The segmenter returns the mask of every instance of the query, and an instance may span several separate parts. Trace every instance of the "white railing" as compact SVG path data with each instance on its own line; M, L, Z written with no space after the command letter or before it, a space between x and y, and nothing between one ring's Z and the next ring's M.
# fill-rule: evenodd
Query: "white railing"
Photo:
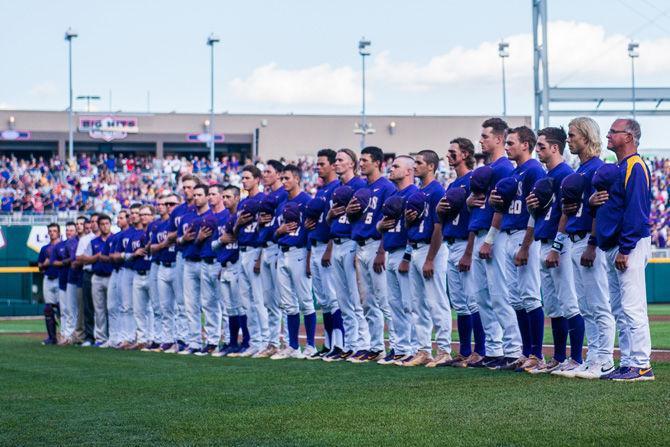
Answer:
M73 221L79 216L89 214L84 212L74 211L60 211L58 212L53 212L37 214L26 214L19 212L14 212L6 214L0 214L0 225L4 226L35 225L47 225L53 222L63 225L68 221Z

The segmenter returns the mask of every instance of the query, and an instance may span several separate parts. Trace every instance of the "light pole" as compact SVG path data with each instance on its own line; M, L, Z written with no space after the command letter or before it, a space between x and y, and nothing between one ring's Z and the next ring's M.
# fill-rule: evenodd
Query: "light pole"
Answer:
M74 159L73 136L73 100L72 77L72 39L78 37L78 34L69 27L65 33L65 38L68 42L68 60L69 96L68 119L69 136L68 145L68 155L69 159Z
M372 133L375 131L369 132L368 125L366 121L366 95L365 72L365 58L371 54L369 49L371 42L363 37L359 42L358 47L359 55L361 56L362 66L362 98L361 121L360 128L353 131L356 133L360 133L361 137L360 147L362 150L365 146L365 138L367 133Z
M628 54L631 60L631 69L632 91L632 115L635 120L636 113L636 100L635 77L635 71L634 62L635 58L639 57L639 51L638 53L639 43L632 41L628 45Z
M210 122L208 132L209 136L210 158L211 167L213 170L215 158L215 145L214 122L214 44L220 41L219 37L212 33L207 40L207 45L210 46L211 52L211 58L210 85L211 89L210 102Z
M502 89L503 111L503 116L506 116L507 109L506 108L506 81L505 64L505 60L509 55L509 43L502 41L498 45L498 54L501 60L502 70Z
M87 112L90 112L90 104L91 100L101 100L100 96L92 95L81 95L76 97L77 100L86 100L87 102Z

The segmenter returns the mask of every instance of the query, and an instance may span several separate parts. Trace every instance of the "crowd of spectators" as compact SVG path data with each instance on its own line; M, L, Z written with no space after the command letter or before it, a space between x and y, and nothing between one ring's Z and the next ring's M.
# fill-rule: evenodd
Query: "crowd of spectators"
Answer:
M42 158L19 159L12 155L0 155L0 194L2 198L0 209L2 213L40 214L62 211L89 212L102 212L114 215L134 202L152 204L165 190L175 190L180 176L187 173L194 173L210 183L232 184L241 187L240 170L245 164L253 162L235 155L221 157L211 164L207 156L182 156L168 155L163 159L143 155L105 154L80 154L76 160L64 161L55 156L47 160ZM670 221L670 205L668 191L670 179L670 159L665 158L646 159L652 173L652 241L657 247L666 248ZM313 194L319 186L315 158L301 157L295 160L280 160L298 165L303 173L303 184L306 191ZM438 178L445 184L449 183L454 175L443 161L439 166ZM264 166L262 160L257 159L253 161L262 171ZM478 157L478 165L484 161Z

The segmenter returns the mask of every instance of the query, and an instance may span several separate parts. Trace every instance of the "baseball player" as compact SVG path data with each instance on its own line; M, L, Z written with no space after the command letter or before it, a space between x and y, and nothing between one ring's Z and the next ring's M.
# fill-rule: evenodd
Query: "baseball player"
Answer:
M134 347L136 339L136 325L133 313L133 286L134 272L132 259L130 259L130 242L136 231L136 227L140 224L140 204L132 204L129 209L129 217L128 228L120 234L117 243L112 259L118 261L122 261L121 268L119 273L120 287L120 310L119 314L121 338L120 349L127 350Z
M222 332L222 308L220 275L221 271L221 264L217 259L217 255L212 246L213 237L221 220L230 214L223 204L223 185L215 184L209 187L208 200L211 214L204 217L197 239L201 247L200 251L201 263L200 290L202 313L204 314L206 339L204 348L195 355L205 355L214 353L219 346Z
M178 353L184 355L203 353L202 339L201 335L202 323L201 270L202 272L201 250L206 238L211 235L212 229L203 223L211 214L208 203L208 186L200 184L193 187L193 210L183 215L179 225L177 242L182 248L182 254L184 261L184 271L183 288L188 330L186 342L189 348ZM215 336L220 338L220 327L218 332ZM213 334L208 334L213 338Z
M177 346L179 352L187 349L186 340L188 328L184 299L183 286L184 268L183 247L177 244L176 249L176 253L174 275L174 284L176 312L175 325L175 333L177 340ZM174 244L178 236L178 232L183 216L193 210L193 188L200 183L199 178L193 175L188 174L181 177L182 190L184 195L184 202L176 206L171 212L168 240Z
M220 287L223 307L228 319L229 341L212 353L212 357L220 357L239 352L242 346L248 346L249 340L249 334L246 325L242 326L241 316L246 315L239 292L238 279L240 267L238 246L233 233L241 191L235 186L230 185L223 190L222 199L227 212L221 213L214 233L212 237L212 249L217 253L217 261L221 266L220 279L221 283ZM239 330L243 328L243 336L242 345L238 343Z
M235 232L240 253L240 275L238 281L242 300L248 310L247 319L248 328L251 339L249 348L233 354L232 356L250 357L266 349L269 343L268 316L263 297L263 287L260 274L260 266L261 252L258 237L258 226L256 214L258 204L265 196L259 189L262 172L255 165L247 165L242 170L242 184L248 196L240 202L240 209L245 208L245 202L250 201L256 202L254 213L244 212L237 216L235 227Z
M404 207L406 199L413 194L419 191L414 182L414 158L400 155L393 160L389 173L389 180L395 184L396 190L392 196L385 200L382 209L383 218L377 223L377 228L382 234L383 248L387 252L386 271L386 278L388 294L388 299L395 336L394 350L377 362L383 365L401 363L413 355L412 336L413 317L412 310L412 297L408 272L411 259L411 250L407 250L407 230L404 217Z
M333 286L339 292L337 296L340 309L342 313L344 330L344 351L338 356L334 351L322 359L329 362L361 357L366 354L369 348L370 338L360 299L355 266L356 243L351 238L351 225L346 214L346 206L356 190L366 186L366 181L354 174L357 167L357 156L352 150L345 148L337 151L334 167L342 186L333 191L333 203L325 219L330 225L330 237L333 244L332 254L333 272ZM351 192L342 196L343 200L336 200L336 192L345 186L349 188L341 190ZM328 266L332 260L326 256L330 254L327 250L322 259L323 264Z
M606 254L612 310L619 330L619 342L621 353L620 367L600 378L617 381L651 381L655 379L650 363L651 342L646 299L645 268L651 255L650 219L651 196L650 187L651 175L638 150L641 134L639 123L632 119L617 119L611 126L607 135L607 147L617 155L618 175L613 175L611 185L594 193L590 199L591 206L597 206L595 227L597 244Z
M414 345L415 355L402 361L402 365L407 367L424 365L428 367L434 367L451 361L451 311L446 291L447 252L442 246L442 225L436 215L436 206L444 195L444 189L435 178L435 173L439 163L439 156L433 150L422 150L415 157L415 174L421 181L421 190L407 198L405 217L408 227L408 242L412 249L411 261L409 275L414 309L415 339ZM434 328L438 354L432 358L432 334Z
M521 355L521 339L514 311L506 298L504 279L504 245L498 243L502 213L495 212L488 200L491 189L498 181L511 175L514 167L505 154L504 143L508 124L500 118L490 118L483 122L480 138L480 145L490 164L474 170L470 183L471 193L466 202L471 212L468 230L475 235L473 250L474 256L468 281L465 285L466 293L475 296L486 337L485 341L486 355L481 361L467 365L473 367L486 367L490 369L497 369L505 367L516 368L516 363ZM494 256L494 248L498 248L498 255Z
M153 313L151 306L149 276L151 265L151 260L147 248L149 241L146 229L153 219L155 210L149 206L139 206L139 221L135 226L129 236L129 241L126 247L125 257L129 262L130 275L132 279L132 313L136 330L136 342L125 349L132 350L146 350L153 341L151 320Z
M382 216L381 208L386 199L396 192L392 182L382 175L383 151L379 147L369 146L361 150L360 165L361 174L367 178L367 187L359 189L346 208L348 218L352 223L351 237L357 243L356 257L362 282L363 307L370 334L370 348L367 354L351 359L353 363L375 362L386 357L384 337L384 322L387 322L391 352L395 346L395 335L387 295L387 288L385 271L386 258L381 236L376 227ZM359 192L364 194L358 197Z
M76 257L76 252L79 240L84 234L84 224L85 218L81 217L77 219L75 226L76 230L75 237L68 239L67 250L69 261L69 265L66 290L66 305L61 308L63 315L63 321L66 322L72 343L79 345L82 343L83 330L83 314L81 319L82 326L78 325L80 319L79 317L83 312L83 304L81 296L82 290L82 265L77 262Z
M595 237L591 238L594 221L589 203L589 199L593 192L592 179L596 170L605 163L599 158L601 151L600 128L592 118L580 117L572 120L569 124L567 140L570 152L579 157L580 165L575 176L568 176L562 184L563 212L567 217L566 232L572 244L572 263L579 308L584 320L588 350L585 361L580 365L570 364L551 373L565 377L597 378L614 371L613 353L615 330L615 323L610 304L605 253L596 246Z
M67 281L69 273L70 265L69 247L73 238L76 238L76 224L70 221L65 224L66 231L65 235L66 239L57 245L55 259L53 263L59 270L58 285L59 283L59 296L58 294L60 317L60 338L59 345L68 345L73 343L72 336L74 330L70 308L66 308L68 304L67 295Z
M104 252L107 241L111 236L111 218L104 214L99 214L97 220L97 225L100 235L90 241L90 256L95 260L92 265L92 280L91 288L94 311L94 325L95 347L107 347L109 338L108 325L107 300L109 281L113 271L113 264L104 257Z
M534 240L534 221L530 218L526 205L526 200L537 180L547 175L538 160L531 157L536 143L536 136L530 128L522 126L508 130L505 148L509 158L517 164L511 176L498 182L489 197L490 204L504 213L501 224L499 242L503 249L494 251L494 257L504 257L504 268L503 285L497 285L506 291L507 300L516 312L523 348L523 354L526 358L522 365L515 365L518 370L529 371L543 364L542 346L544 330L544 319L540 291L540 243Z
M333 247L333 243L330 239L330 226L326 220L326 216L331 206L333 192L340 184L334 169L334 165L336 158L336 152L331 149L320 149L317 154L316 171L323 185L317 190L314 200L306 206L306 216L304 227L308 232L308 245L311 251L310 258L310 270L312 274L312 283L314 294L323 314L324 334L324 341L323 348L312 357L321 358L332 352L332 357L340 359L344 345L343 336L344 332L342 316L333 283L333 267L330 261ZM329 260L324 263L324 257Z
M94 329L94 305L92 295L92 264L94 261L91 256L91 241L95 238L99 236L98 222L98 213L94 213L88 218L84 218L85 230L84 234L78 241L76 253L77 261L82 267L82 301L80 319L82 319L83 335L84 340L81 346L86 347L92 346L95 342Z
M157 243L157 228L161 220L160 216L164 213L162 209L164 201L158 198L156 202L156 210L157 214L148 225L146 231L148 243L146 247L151 263L148 280L149 282L151 314L150 315L150 328L152 343L145 349L155 352L160 352L159 334L161 317L160 312L160 306L158 288L158 271L160 264L157 254L151 251L151 246Z
M457 325L459 337L459 353L452 361L442 364L457 367L467 367L482 361L485 355L485 335L475 295L467 292L466 287L469 280L475 234L468 231L470 212L465 202L470 193L470 181L475 160L473 143L465 138L457 138L450 141L447 157L449 165L456 173L457 177L449 186L444 197L438 205L437 210L443 224L443 245L448 254L447 280L450 302L457 314ZM473 333L475 343L474 352L471 344Z
M112 272L108 282L107 296L106 303L107 301L108 340L107 344L100 347L105 347L118 348L122 341L121 337L122 333L120 317L121 298L120 271L122 263L113 256L117 248L119 239L128 227L128 214L127 210L121 210L117 216L117 225L120 229L120 231L112 235L107 239L100 258L103 261L112 263Z
M581 315L577 301L571 257L572 244L565 231L567 219L561 211L562 198L561 185L564 179L575 171L562 159L567 136L563 128L548 127L539 131L536 145L538 158L547 168L547 177L538 181L526 201L528 209L535 218L534 239L541 242L540 254L541 291L546 315L551 319L554 347L554 354L552 359L543 366L530 370L530 374L549 373L568 365L566 350L568 335L570 339L571 362L581 364L584 333L584 321Z
M43 246L40 250L38 257L38 265L39 269L43 274L43 293L45 305L44 312L47 337L42 343L44 345L55 345L57 342L57 324L59 285L58 286L59 268L53 264L56 257L56 248L60 242L60 227L55 223L50 223L47 228L49 239L49 243Z
M154 258L158 260L159 264L157 275L157 288L159 297L160 319L156 324L157 332L157 340L160 344L160 351L170 353L176 353L179 349L176 339L175 327L177 282L176 273L176 246L169 241L170 223L170 216L175 207L179 205L179 200L176 194L170 193L159 199L158 208L160 216L155 231L155 242L152 242L149 248Z
M301 170L293 165L286 165L281 174L281 181L288 195L287 201L278 208L279 225L275 233L281 252L277 262L277 283L281 299L282 309L287 316L287 323L289 338L288 346L270 357L274 360L290 358L308 358L317 353L315 345L316 315L311 290L311 283L310 262L307 249L307 233L303 226L303 215L304 207L311 198L308 194L300 189ZM306 335L306 344L304 350L300 350L298 336L301 311L303 315Z
M277 283L277 260L279 249L274 238L274 234L278 227L278 219L277 210L287 199L287 194L279 177L285 165L276 160L268 160L262 174L266 198L261 202L258 220L258 240L261 250L260 274L263 287L264 302L268 315L268 332L269 342L266 348L257 353L253 357L269 357L277 353L280 347L280 337L282 318L281 303Z

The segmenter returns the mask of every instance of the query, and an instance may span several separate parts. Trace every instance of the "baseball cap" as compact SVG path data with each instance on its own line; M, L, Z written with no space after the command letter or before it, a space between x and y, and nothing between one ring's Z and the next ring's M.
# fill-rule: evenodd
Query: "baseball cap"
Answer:
M398 219L402 216L405 205L405 199L399 195L395 195L390 197L386 200L382 206L382 212L383 216L393 219Z
M287 223L293 222L296 223L300 223L301 217L301 212L300 205L295 202L287 202L284 207L282 215L284 222Z
M470 188L472 193L478 194L483 193L485 194L489 192L493 178L494 170L489 166L482 166L474 170L470 182Z
M327 205L325 198L321 197L317 197L312 199L306 204L305 209L305 215L306 217L317 221L325 210Z
M411 211L415 211L419 214L417 218L414 222L414 225L418 224L422 217L425 209L425 205L427 202L427 198L425 194L421 191L417 191L408 197L406 203L406 209Z
M515 178L511 177L507 177L498 181L494 188L501 197L503 201L503 204L498 206L493 206L494 210L501 213L507 213L509 207L514 199L515 198L518 186L518 182Z
M534 217L544 215L551 205L554 194L553 184L554 186L554 179L550 177L544 177L544 178L537 180L533 188L532 192L539 201L539 206L531 212Z
M224 228L225 232L229 234L232 234L233 232L235 221L235 219L231 218L225 223Z
M278 205L278 199L274 196L270 195L266 195L260 202L258 208L258 212L265 213L273 215L275 212Z
M218 221L215 215L211 214L208 214L203 217L202 222L202 226L203 226L212 230L214 230L217 226Z
M442 222L449 222L453 220L457 217L464 205L466 200L466 190L462 187L454 187L456 188L451 188L446 191L444 198L451 206L449 210L440 212L438 210L438 215Z
M610 163L606 163L596 170L592 179L592 184L594 188L598 191L609 191L610 188L617 179L619 175L619 167L615 164Z
M359 212L353 213L348 213L348 217L350 221L354 221L359 219L366 210L369 204L372 194L371 190L368 188L360 188L353 195L352 199L356 199L356 201L360 204L361 208Z
M581 174L573 173L564 178L561 184L561 195L564 202L568 204L577 204L581 202L585 187L585 178Z
M259 208L259 201L255 199L248 199L243 202L241 207L240 208L240 212L243 213L250 213L250 214L254 215L258 212Z
M332 200L335 207L346 206L354 195L354 191L351 187L346 185L342 185L335 189L332 196Z

